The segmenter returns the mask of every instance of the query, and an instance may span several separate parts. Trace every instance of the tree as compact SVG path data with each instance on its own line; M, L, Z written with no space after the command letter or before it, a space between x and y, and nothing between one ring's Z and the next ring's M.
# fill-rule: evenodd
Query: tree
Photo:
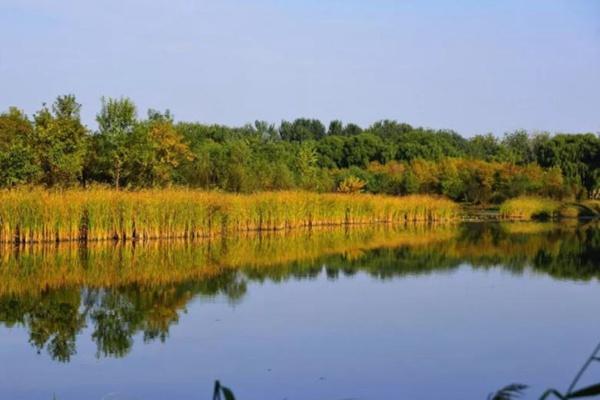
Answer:
M256 120L254 124L254 128L260 137L266 140L274 140L279 139L279 135L277 130L274 124L267 123L269 122Z
M534 155L528 133L524 130L517 130L513 132L505 134L501 144L507 149L509 161L518 164L524 164L534 162Z
M366 132L348 138L345 142L344 151L345 155L344 166L354 166L365 167L372 161L376 161L383 162L387 161L384 156L385 146L380 137Z
M323 124L319 120L313 119L300 118L292 122L282 121L279 131L280 135L283 140L301 142L309 140L318 140L324 137L326 132Z
M114 187L119 190L123 166L127 161L130 149L130 140L137 121L135 104L128 98L115 99L111 98L106 99L103 96L101 110L96 117L99 128L99 150L107 164L109 173L113 179Z
M468 154L473 158L486 161L505 161L509 159L509 155L507 153L506 148L501 145L496 137L493 134L489 133L485 135L477 135L470 139L468 145Z
M360 134L363 132L362 128L355 124L351 123L348 123L343 129L342 134L345 136L352 136Z
M337 120L332 120L329 125L328 132L328 136L341 135L343 134L343 124L341 121Z
M41 171L38 165L39 163L31 146L33 134L33 126L31 122L24 113L16 108L12 107L7 112L0 114L0 186L7 187L28 183L36 182L39 177Z
M460 178L461 176L459 171L461 167L460 160L454 159L444 159L439 166L440 175L439 179L441 188L441 193L455 200L460 200L464 197L465 187L464 183Z
M411 194L418 193L420 185L420 183L415 175L411 170L407 170L405 174L404 173L404 178L402 184L403 194Z
M315 188L315 181L317 173L317 163L318 159L314 144L311 142L304 142L299 149L297 159L297 170L299 174L299 180L302 187L306 189L311 189Z
M152 186L172 183L174 170L185 160L192 160L193 156L183 138L174 127L171 118L156 118L156 114L149 115L149 119L145 125L145 129L150 147L150 183Z
M347 139L342 136L336 135L330 135L317 142L316 146L316 150L318 157L319 165L323 168L338 168L344 166L345 152L345 144Z
M53 104L51 112L45 105L34 117L35 125L32 143L36 157L40 162L42 173L42 182L48 186L61 185L73 185L81 178L83 169L87 137L87 130L81 122L80 117L81 106L76 100L74 95L59 96Z
M578 135L574 135L560 134L538 143L536 147L536 157L541 166L546 168L555 167L559 167L570 184L577 186L581 188L581 193L578 193L578 197L584 197L592 198L598 195L598 190L600 187L600 138L594 134Z

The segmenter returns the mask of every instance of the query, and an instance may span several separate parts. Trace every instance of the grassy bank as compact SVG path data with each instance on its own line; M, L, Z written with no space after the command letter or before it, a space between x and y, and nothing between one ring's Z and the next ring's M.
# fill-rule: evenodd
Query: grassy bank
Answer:
M526 219L526 220L538 218L542 219L547 218L553 218L558 217L558 213L561 206L560 202L554 200L536 197L517 197L519 198L510 199L504 202L500 207L499 211L502 218L513 219Z
M520 219L524 220L537 219L581 218L595 218L600 216L600 202L592 200L579 203L567 202L560 202L555 200L537 197L518 197L504 202L500 207L499 211L501 218L508 219Z
M360 194L320 194L304 192L269 192L245 195L177 189L149 190L130 192L105 189L52 191L37 189L29 190L0 191L0 242L30 243L34 242L115 240L206 237L231 232L282 230L301 227L371 223L400 223L422 221L428 222L450 220L459 216L459 207L450 200L427 196L396 197Z

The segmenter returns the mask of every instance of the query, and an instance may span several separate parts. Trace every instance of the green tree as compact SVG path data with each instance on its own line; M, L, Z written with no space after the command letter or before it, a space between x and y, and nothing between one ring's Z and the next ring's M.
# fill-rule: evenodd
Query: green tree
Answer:
M332 120L329 125L328 132L327 131L328 136L341 135L343 134L343 124L341 121L337 120Z
M527 164L535 161L535 156L533 152L532 145L528 133L524 130L517 130L510 133L506 133L501 143L507 149L509 161L518 164Z
M486 161L507 161L510 157L506 149L493 134L489 133L485 135L477 135L470 139L468 145L468 154L473 158Z
M33 137L33 126L31 122L23 112L12 106L7 112L0 114L0 186L7 187L28 183L33 183L37 181L41 172L38 161L31 145Z
M287 121L282 121L279 130L280 136L283 140L301 142L309 140L318 140L323 138L326 133L325 127L319 120L313 119L299 118L290 123Z
M581 188L581 193L578 193L578 197L584 197L593 198L599 196L600 180L600 138L594 134L576 135L559 134L538 144L536 148L537 153L536 157L541 166L548 168L553 167L558 167L562 171L568 182Z
M141 164L145 170L145 184L151 186L163 186L173 183L177 168L185 161L189 161L193 159L193 154L190 152L189 147L179 132L175 129L171 115L168 110L164 115L150 109L148 120L139 127L137 138L137 147L140 151Z
M345 155L343 164L347 167L352 166L366 167L371 161L376 161L383 162L387 161L385 155L385 146L381 138L370 133L365 132L348 138L345 142L344 153Z
M53 104L51 112L45 105L34 117L35 125L32 143L34 151L42 169L42 182L48 186L61 185L71 185L77 183L82 176L87 139L87 131L80 119L80 112L81 106L76 100L74 95L59 96Z
M317 186L315 181L317 176L317 168L318 156L313 142L304 142L299 148L297 158L297 170L299 174L299 179L301 187L308 189L313 189Z
M109 174L112 177L114 186L118 190L120 185L123 168L128 159L129 155L131 140L131 136L137 122L136 109L135 105L130 99L126 98L115 99L111 98L106 99L103 96L101 109L96 118L99 129L99 151L108 167Z
M346 136L352 136L360 134L363 132L362 128L355 124L351 123L350 123L343 127L343 129L342 134Z
M405 173L402 185L403 193L406 194L413 194L418 193L420 186L420 182L419 182L417 177L416 176L411 170L407 170L407 172Z

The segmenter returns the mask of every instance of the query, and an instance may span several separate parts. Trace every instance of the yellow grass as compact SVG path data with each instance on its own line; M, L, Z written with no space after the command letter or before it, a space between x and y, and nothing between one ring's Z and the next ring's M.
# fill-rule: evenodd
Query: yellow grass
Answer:
M597 216L600 215L600 200L587 200L582 202L583 206L588 208L591 212L593 214Z
M112 239L116 240L170 238L190 238L211 236L233 232L278 230L314 226L377 223L400 223L422 221L444 221L456 218L460 208L450 200L428 196L415 196L397 197L361 194L321 194L305 192L269 192L246 195L179 189L142 190L133 192L103 189L51 191L35 188L0 191L0 242L13 242L26 243L82 240L91 241Z
M545 218L552 218L557 216L561 203L553 200L537 197L530 197L524 196L511 199L504 202L500 207L500 214L503 218L520 219Z

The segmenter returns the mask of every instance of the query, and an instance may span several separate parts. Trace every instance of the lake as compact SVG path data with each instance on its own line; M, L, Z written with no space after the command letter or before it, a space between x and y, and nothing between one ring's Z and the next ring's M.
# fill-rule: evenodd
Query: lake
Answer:
M198 241L160 241L132 244L99 243L46 246L6 247L0 249L0 399L27 399L210 399L217 379L240 399L485 399L489 393L514 382L530 385L523 398L537 399L548 387L564 391L600 340L600 320L595 317L600 305L600 228L594 223L466 223L434 226L363 226L249 235ZM600 365L591 364L578 383L579 388L598 380Z

